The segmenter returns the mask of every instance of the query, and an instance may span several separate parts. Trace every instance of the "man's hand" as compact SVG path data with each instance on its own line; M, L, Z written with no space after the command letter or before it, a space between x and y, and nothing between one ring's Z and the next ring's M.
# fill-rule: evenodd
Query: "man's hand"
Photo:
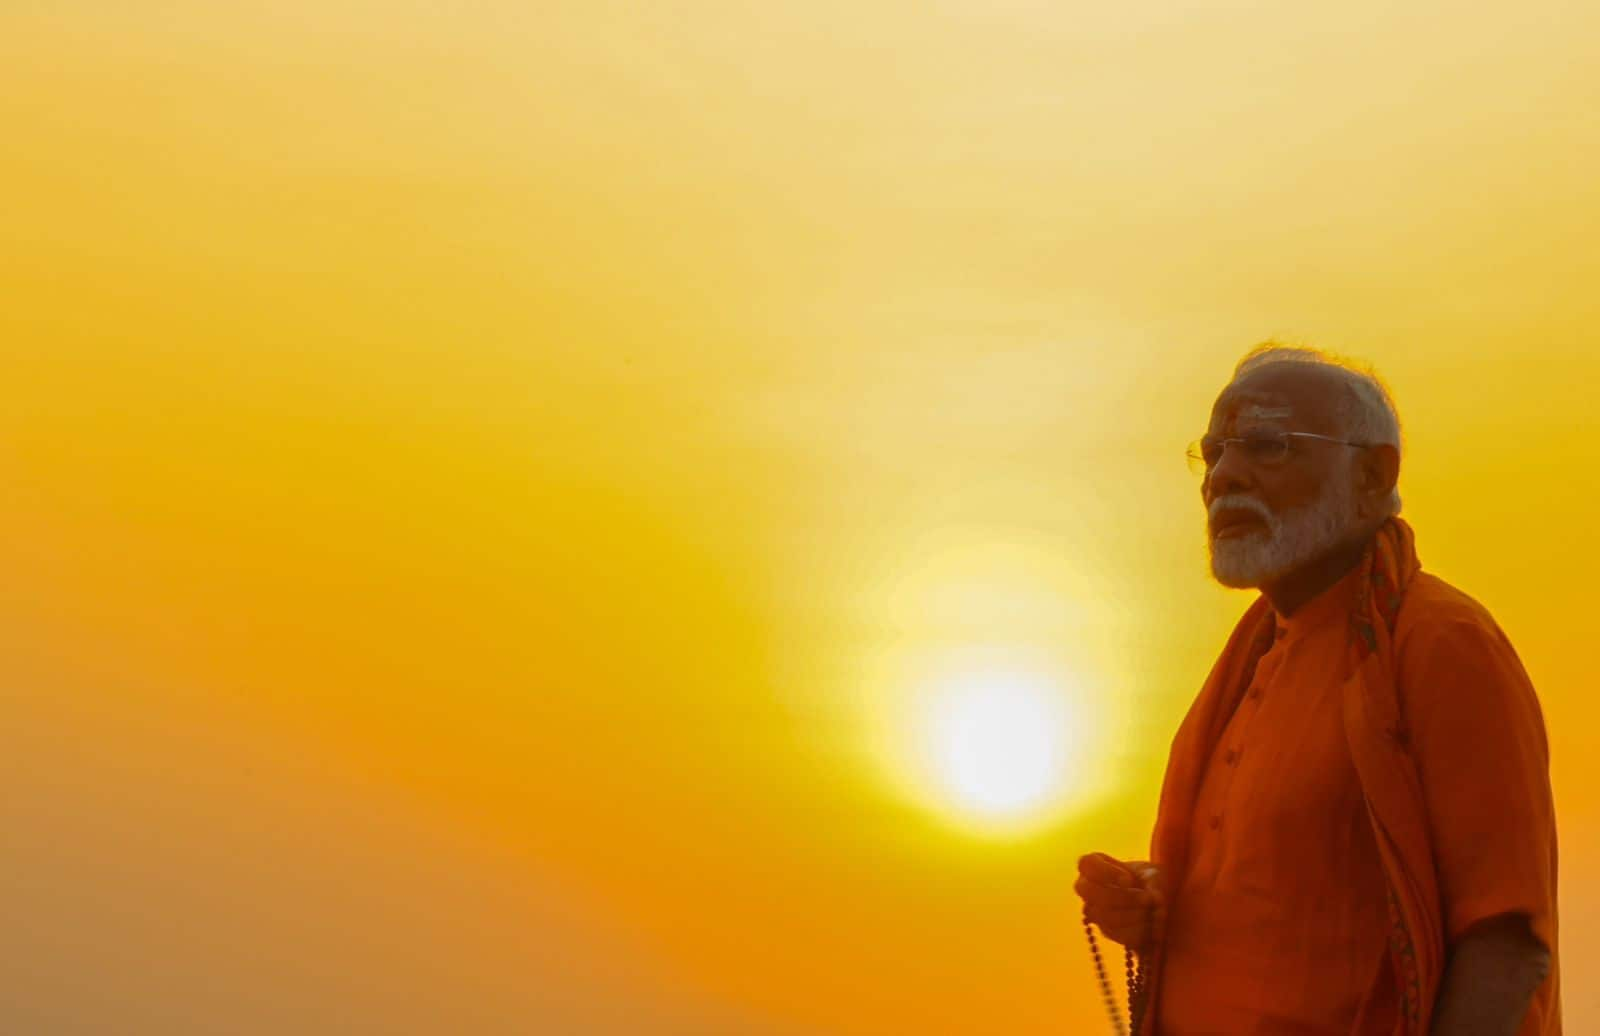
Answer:
M1505 914L1484 920L1466 930L1452 946L1436 1003L1432 1027L1432 1036L1514 1036L1526 1013L1533 994L1549 973L1550 954L1532 934L1524 914Z
M1137 952L1144 952L1147 931L1153 938L1165 922L1165 902L1159 870L1146 861L1120 861L1103 853L1092 853L1079 858L1079 877L1074 887L1084 902L1086 918L1099 927L1108 938Z

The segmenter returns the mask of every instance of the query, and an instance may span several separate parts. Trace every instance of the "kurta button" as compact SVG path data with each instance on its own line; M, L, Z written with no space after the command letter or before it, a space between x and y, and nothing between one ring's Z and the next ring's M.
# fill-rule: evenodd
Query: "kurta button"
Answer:
M1248 696L1253 699L1260 699L1262 695L1260 687L1256 686L1251 689Z
M1240 753L1239 749L1235 748L1229 748L1226 753L1226 761L1229 765L1236 763L1239 757Z
M1216 829L1220 827L1221 819L1221 815L1213 815L1210 819L1210 826L1212 829Z

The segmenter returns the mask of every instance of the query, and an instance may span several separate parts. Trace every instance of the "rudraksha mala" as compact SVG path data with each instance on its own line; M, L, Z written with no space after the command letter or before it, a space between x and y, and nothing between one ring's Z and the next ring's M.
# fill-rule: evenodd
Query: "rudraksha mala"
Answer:
M1137 1036L1148 1005L1148 978L1150 973L1149 962L1155 951L1153 936L1154 908L1146 913L1145 938L1141 944L1147 951L1138 955L1137 967L1134 960L1136 954L1130 947L1124 947L1128 1010L1126 1026L1114 998L1106 973L1092 923L1088 918L1086 904L1083 923L1106 1008L1116 1036Z

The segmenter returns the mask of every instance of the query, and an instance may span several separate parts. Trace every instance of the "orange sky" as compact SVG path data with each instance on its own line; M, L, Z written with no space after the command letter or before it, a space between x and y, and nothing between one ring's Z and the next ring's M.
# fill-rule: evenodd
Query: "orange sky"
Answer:
M914 3L773 5L178 3L27 4L0 14L5 408L0 408L0 641L7 672L0 764L8 886L0 1000L15 1031L120 1033L1045 1034L1104 1027L1071 885L1079 853L1143 855L1170 736L1248 597L1208 581L1198 491L1181 458L1239 354L1271 335L1373 361L1395 391L1407 437L1401 487L1423 564L1486 603L1513 639L1545 705L1560 820L1564 997L1569 1032L1600 1026L1584 977L1598 958L1600 810L1588 761L1590 516L1600 501L1593 409L1599 78L1587 53L1600 13L1579 4L1389 5ZM1070 703L1071 778L1023 830L984 830L907 760L940 678L1018 670Z

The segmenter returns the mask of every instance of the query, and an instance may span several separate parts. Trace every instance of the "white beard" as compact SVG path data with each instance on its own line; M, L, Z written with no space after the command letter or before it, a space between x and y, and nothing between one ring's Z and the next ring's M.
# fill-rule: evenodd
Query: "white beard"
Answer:
M1227 508L1246 508L1265 520L1267 527L1223 539L1209 538L1212 575L1223 586L1235 588L1256 588L1275 580L1330 552L1350 535L1357 519L1356 503L1345 478L1331 478L1324 482L1317 498L1304 507L1276 516L1254 499L1238 496L1221 497L1212 502L1211 514Z

